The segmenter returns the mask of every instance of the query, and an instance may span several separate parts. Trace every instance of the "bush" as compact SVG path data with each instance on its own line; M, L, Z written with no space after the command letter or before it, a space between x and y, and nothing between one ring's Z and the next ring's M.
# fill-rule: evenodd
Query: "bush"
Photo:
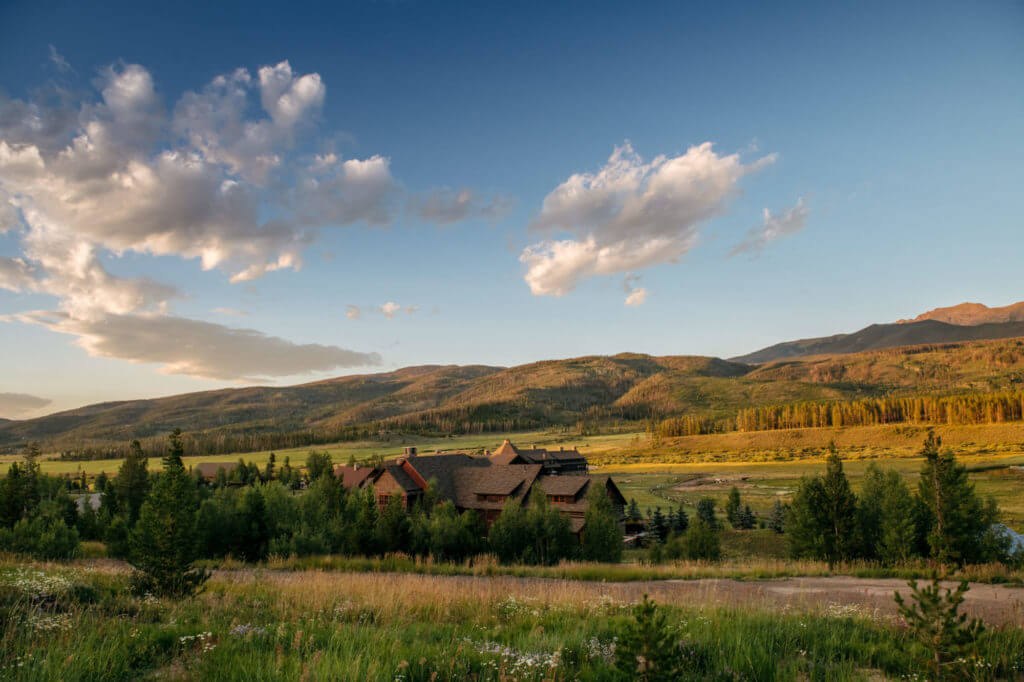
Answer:
M77 530L68 527L60 518L44 512L29 518L24 518L17 522L12 531L4 535L0 540L10 543L6 548L17 553L31 556L38 559L47 560L69 559L77 555L79 548L79 536Z

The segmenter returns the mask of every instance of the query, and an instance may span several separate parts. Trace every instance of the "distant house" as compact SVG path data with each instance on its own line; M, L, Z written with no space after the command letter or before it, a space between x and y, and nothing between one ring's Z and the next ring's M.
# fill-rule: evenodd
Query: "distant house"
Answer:
M92 507L93 510L97 510L101 507L102 494L97 492L98 493L85 493L74 497L77 507L79 513L84 512L87 506Z
M385 462L380 467L335 467L335 474L347 489L365 488L372 483L379 507L383 509L397 496L408 510L431 487L440 499L452 502L459 511L476 510L489 528L509 500L528 505L531 492L538 489L545 494L549 503L569 518L574 533L580 534L588 504L587 495L592 485L602 485L622 518L626 501L611 478L595 478L582 473L565 473L563 468L549 465L557 459L539 457L539 449L517 450L506 440L502 450L488 456L475 456L464 453L447 453L424 456L418 455L415 447L408 447L401 458ZM565 454L563 461L572 463L573 471L586 471L586 460L575 451L560 450ZM525 462L527 457L537 457L540 461ZM575 464L575 456L582 460L582 468Z
M539 448L535 445L528 449L517 448L507 438L497 450L489 455L492 462L500 465L523 464L538 464L542 466L545 474L580 473L587 473L587 461L576 448L569 450L560 447L558 451Z
M334 467L334 476L341 481L344 487L349 490L364 487L367 482L371 482L376 471L373 467L365 466L358 464L351 465L339 465Z
M238 466L238 462L206 462L195 464L192 468L193 474L197 473L203 477L206 481L214 481L217 477L218 471L223 470L226 476L230 476Z

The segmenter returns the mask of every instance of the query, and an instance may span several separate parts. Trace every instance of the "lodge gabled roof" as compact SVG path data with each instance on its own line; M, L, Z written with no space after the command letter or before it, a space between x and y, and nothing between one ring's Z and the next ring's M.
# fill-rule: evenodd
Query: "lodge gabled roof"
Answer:
M455 480L455 472L463 468L489 468L491 463L486 457L476 457L463 453L446 453L427 456L419 456L409 457L404 460L420 475L423 480L429 483L433 482L439 495L443 499L455 499L456 495Z
M547 495L576 495L591 482L590 476L582 475L564 475L542 476L537 482Z
M334 467L334 473L335 477L340 479L342 484L346 489L350 490L364 486L368 480L372 479L377 472L375 468L371 466L359 466L339 465Z
M455 472L454 480L456 493L454 500L457 506L465 508L482 509L501 509L505 502L485 502L478 500L477 495L501 495L522 502L543 468L539 465L510 465L504 466L462 468Z
M211 478L216 477L217 473L220 469L224 470L225 474L229 474L237 468L238 462L204 462L193 465L193 471L197 472L206 478Z

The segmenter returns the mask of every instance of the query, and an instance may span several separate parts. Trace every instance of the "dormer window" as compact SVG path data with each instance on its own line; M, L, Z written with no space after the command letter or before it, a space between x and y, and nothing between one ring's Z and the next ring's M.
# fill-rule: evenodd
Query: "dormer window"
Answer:
M569 495L550 495L548 500L552 503L557 504L571 504L575 502L575 496Z
M504 502L507 496L498 494L482 494L478 493L477 496L478 501L487 502Z

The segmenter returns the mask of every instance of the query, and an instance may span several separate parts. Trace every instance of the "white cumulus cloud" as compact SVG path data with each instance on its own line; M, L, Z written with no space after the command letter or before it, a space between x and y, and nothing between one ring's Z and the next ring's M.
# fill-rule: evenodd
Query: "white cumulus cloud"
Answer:
M729 200L738 193L740 178L774 161L774 155L767 156L745 165L737 155L717 155L710 142L692 147L678 157L658 156L646 163L628 143L616 148L607 163L596 173L576 173L546 196L532 229L543 232L569 234L572 238L543 240L525 248L519 259L526 265L525 279L534 295L564 296L583 278L620 273L678 260L695 245L700 224L725 211Z

